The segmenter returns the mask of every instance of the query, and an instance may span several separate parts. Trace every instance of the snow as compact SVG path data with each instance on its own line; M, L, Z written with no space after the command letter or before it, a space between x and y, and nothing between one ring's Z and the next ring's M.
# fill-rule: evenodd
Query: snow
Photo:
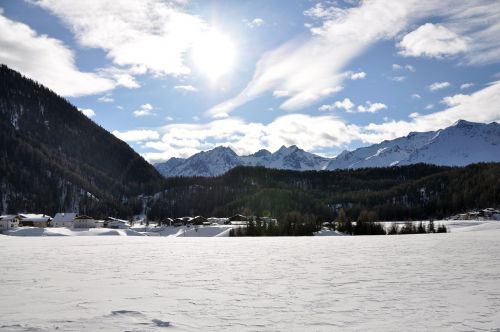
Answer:
M46 228L28 227L20 227L20 228L4 231L4 235L15 236L29 237L40 236L141 236L144 235L134 230L124 229L91 228L89 229L82 228L80 229L71 229L63 227Z
M239 165L254 166L263 166L268 168L298 170L328 170L369 167L382 167L420 163L454 166L462 166L479 162L500 162L500 124L495 122L488 124L459 121L453 125L442 130L426 132L413 132L406 136L350 151L345 151L334 158L325 158L305 151L294 145L287 147L283 146L273 153L266 150L261 150L252 155L244 156L238 156L232 149L225 147L218 147L212 150L198 153L186 159L174 158L164 163L154 165L165 176L218 176Z
M3 254L0 293L0 331L160 331L166 329L185 331L333 331L449 331L496 330L500 325L500 228L454 232L450 233L396 236L244 238L134 237L41 237L33 238L0 236L0 250ZM499 224L481 223L491 228Z

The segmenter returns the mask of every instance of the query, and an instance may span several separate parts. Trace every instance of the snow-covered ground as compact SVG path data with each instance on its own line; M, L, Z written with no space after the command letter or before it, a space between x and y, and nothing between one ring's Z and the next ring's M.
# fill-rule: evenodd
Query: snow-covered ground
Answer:
M396 236L244 238L124 237L22 237L0 236L1 269L0 278L0 331L152 331L165 329L203 331L330 331L334 330L379 331L450 331L493 330L500 329L500 230L495 223L484 223L480 225L453 229L451 233Z
M215 226L165 227L147 227L143 226L130 229L114 229L102 228L80 229L71 229L62 227L57 228L22 227L2 232L4 235L15 236L164 236L175 237L179 236L188 237L228 237L232 226L214 225Z

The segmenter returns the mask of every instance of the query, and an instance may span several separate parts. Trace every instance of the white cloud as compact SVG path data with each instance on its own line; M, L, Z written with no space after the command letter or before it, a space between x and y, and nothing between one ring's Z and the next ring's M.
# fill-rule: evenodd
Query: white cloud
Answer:
M425 106L424 109L426 110L430 110L434 108L434 104L429 104Z
M446 104L451 106L445 110L432 113L426 115L414 116L411 121L391 121L379 124L371 124L363 128L360 135L361 139L369 143L374 143L379 142L384 139L391 139L406 135L412 131L428 131L435 130L449 126L461 119L469 121L487 123L496 121L500 123L500 110L497 105L500 105L500 81L497 81L485 88L470 95L456 95L446 100Z
M361 71L363 72L359 72L353 73L351 74L350 77L351 80L355 80L364 79L366 76L367 75L366 72L365 72Z
M165 120L169 121L173 121L174 119L174 118L170 116L166 116L165 119Z
M462 94L455 94L457 95L444 97L441 101L441 103L451 107L458 105L466 101L469 97L469 96Z
M44 35L40 35L26 24L7 19L0 11L0 62L39 82L63 96L78 96L96 94L111 90L117 85L116 81L94 73L80 71L76 66L74 53L61 41Z
M421 115L417 112L414 112L410 114L409 117L411 118L415 118Z
M421 96L419 94L415 93L411 95L411 98L414 99L421 99Z
M460 88L461 90L468 89L474 86L474 84L472 83L465 83L461 85Z
M185 55L203 30L207 28L206 23L196 16L185 13L179 4L158 0L128 1L84 1L60 0L32 0L33 3L51 12L61 18L64 24L69 27L74 34L78 43L85 47L103 49L116 66L127 66L130 71L137 73L151 72L155 75L179 75L188 74L190 70L184 60Z
M375 113L381 110L389 108L385 104L377 102L376 103L372 103L369 101L366 102L367 105L366 106L360 105L357 107L358 112L363 113Z
M398 45L400 49L399 53L404 56L420 57L441 58L447 56L454 55L467 51L468 39L460 36L442 25L437 25L430 23L426 23L415 30L405 35Z
M105 95L103 96L102 96L98 98L98 102L105 103L110 103L114 102L114 99L109 95Z
M218 145L229 146L239 154L251 154L263 148L273 151L284 145L288 146L295 144L309 151L313 151L323 148L340 147L356 138L356 126L348 126L341 120L333 116L311 116L304 114L290 114L278 118L267 124L248 122L238 118L229 118L217 120L202 124L171 124L162 128L163 135L160 141L147 142L145 146L158 151L145 153L144 156L151 161L165 160L171 157L186 157L200 151L210 149Z
M247 26L251 28L256 28L262 26L264 24L264 20L261 18L256 18L251 21L245 21Z
M447 88L451 86L452 85L448 82L436 82L428 86L428 89L433 92L439 90Z
M135 117L141 117L153 115L155 114L152 112L153 108L151 104L147 103L140 106L139 109L135 110L133 113Z
M364 2L358 7L342 10L338 10L330 6L335 15L326 15L322 10L309 15L324 20L321 26L311 27L311 35L307 38L299 37L264 55L258 63L256 71L252 80L241 93L233 98L211 108L207 113L213 116L219 113L228 114L236 108L251 100L260 96L269 91L287 91L291 94L279 107L286 110L295 110L309 106L341 90L343 79L350 78L346 73L345 68L354 57L360 54L376 41L393 38L411 21L422 14L420 10L414 17L410 17L410 12L416 12L410 7L419 2L415 0L391 3L391 10L387 10L387 2L380 0ZM369 26L369 29L359 29L363 26Z
M173 87L175 88L173 89L180 90L190 92L197 92L198 90L197 88L191 85L178 85Z
M416 72L415 68L411 65L406 65L392 64L392 69L395 70L406 70L412 72Z
M127 142L135 142L140 141L155 140L160 138L160 136L158 132L153 130L132 130L120 132L120 131L115 130L111 133L120 139Z
M337 101L333 103L328 105L326 104L319 107L320 112L321 111L331 111L337 109L343 109L348 112L351 112L354 106L355 106L349 98L346 98L342 101Z
M79 108L78 109L79 111L83 113L83 114L89 118L91 118L95 116L96 114L92 109L88 108L83 109Z
M396 76L392 77L389 77L390 80L397 82L402 82L406 80L406 77L404 76Z
M308 10L304 11L304 15L310 17L314 19L322 19L322 20L326 19L330 20L339 18L345 15L346 10L335 6L328 6L328 4L322 3L320 2Z
M241 92L232 98L215 106L208 110L209 115L215 116L219 113L228 114L242 105L271 91L287 91L291 94L279 107L286 110L297 110L311 105L329 96L325 91L339 90L344 79L348 78L345 69L354 58L362 53L371 45L382 40L393 40L413 24L426 18L435 17L437 12L443 21L452 22L445 27L461 38L473 41L464 56L470 58L470 62L500 61L500 4L487 0L478 0L458 2L451 0L436 1L432 0L416 0L394 1L388 6L385 0L361 1L359 6L346 9L337 8L334 1L330 7L324 3L315 6L305 13L322 23L310 28L311 36L300 36L265 54L258 63L253 78ZM325 9L331 10L332 14L326 14ZM436 54L426 48L428 54ZM470 29L464 32L459 29Z

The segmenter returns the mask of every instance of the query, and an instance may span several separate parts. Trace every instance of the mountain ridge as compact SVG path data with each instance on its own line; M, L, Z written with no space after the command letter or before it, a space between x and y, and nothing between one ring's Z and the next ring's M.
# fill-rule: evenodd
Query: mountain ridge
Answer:
M486 124L460 120L447 128L426 132L411 132L405 136L349 151L345 150L337 156L332 158L322 157L303 150L295 145L287 147L283 146L274 152L263 149L249 155L239 156L229 147L220 146L210 150L198 153L188 158L172 158L165 162L154 165L164 177L180 176L218 176L237 166L262 166L267 168L306 171L304 170L322 170L353 169L371 167L384 167L425 163L446 166L463 166L479 162L500 162L500 124L493 122Z
M129 202L142 193L152 193L158 190L163 180L160 174L128 145L89 119L70 103L50 90L2 64L0 70L0 213L24 211L43 211L48 214L71 211L84 213L126 215L133 214L121 203Z

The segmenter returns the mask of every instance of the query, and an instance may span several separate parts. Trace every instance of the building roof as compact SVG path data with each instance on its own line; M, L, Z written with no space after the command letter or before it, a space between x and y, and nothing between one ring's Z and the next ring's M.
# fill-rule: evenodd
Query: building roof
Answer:
M26 221L47 221L51 219L53 219L49 216L44 214L34 214L26 213L22 213L17 215L23 220Z
M75 221L73 220L77 217L77 213L58 213L54 216L53 221L56 222L68 222Z

